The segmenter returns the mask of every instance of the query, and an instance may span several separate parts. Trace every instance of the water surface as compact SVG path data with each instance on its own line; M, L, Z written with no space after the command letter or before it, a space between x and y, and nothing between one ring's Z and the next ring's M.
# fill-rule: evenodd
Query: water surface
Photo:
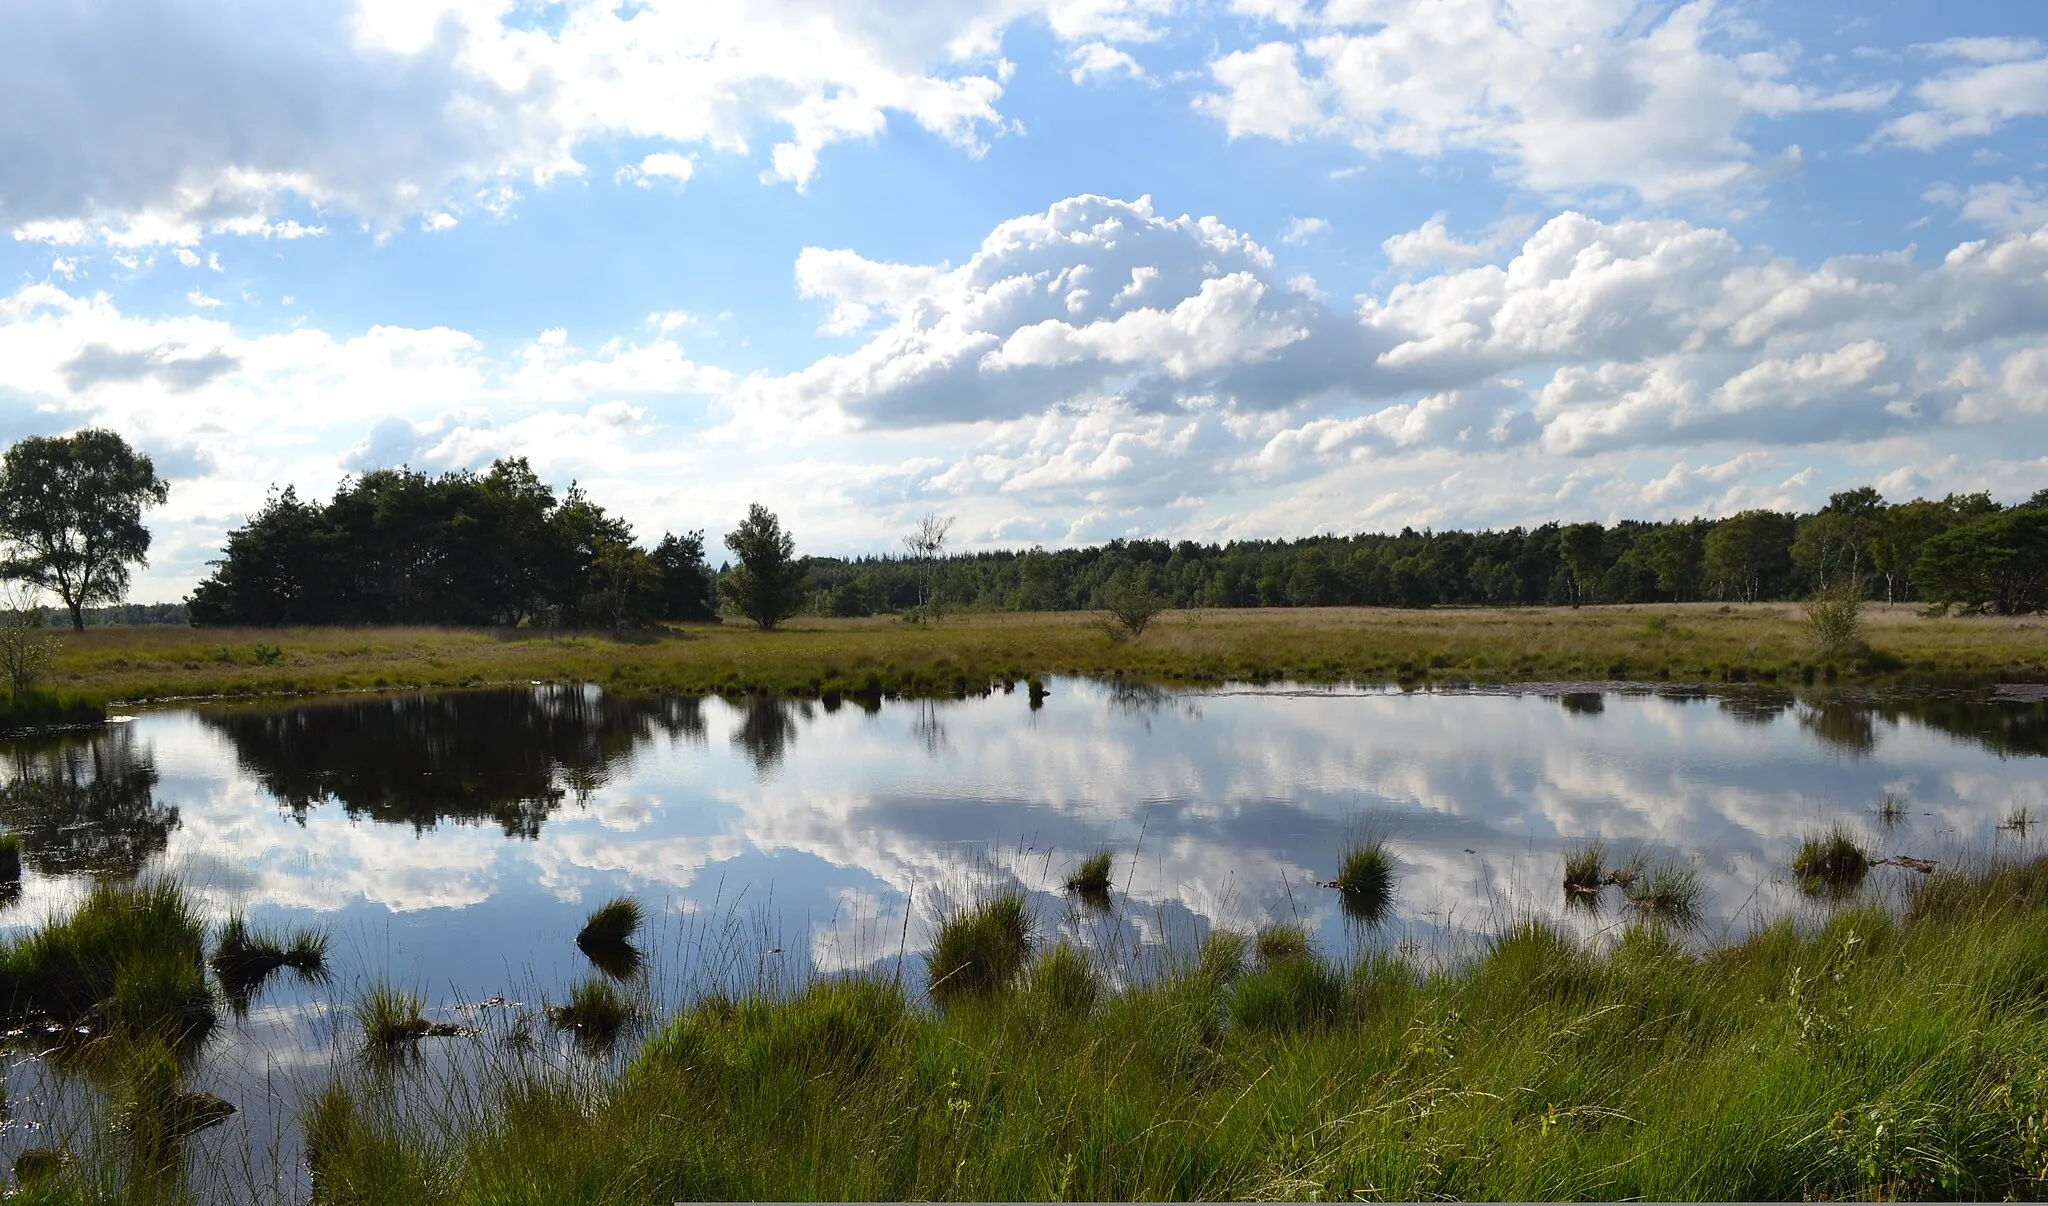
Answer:
M1410 942L1433 949L1531 913L1597 936L1618 918L1567 908L1558 880L1562 853L1584 838L1695 868L1707 889L1702 932L1710 938L1789 911L1809 910L1785 868L1800 837L1832 823L1850 827L1881 853L1941 859L2032 839L2002 826L2018 807L2048 817L2040 757L2048 750L2048 704L1968 693L1883 697L1589 688L1479 692L1248 690L1184 694L1061 680L1040 707L1021 692L955 702L823 703L613 697L593 688L544 688L149 711L97 732L18 740L7 752L0 824L23 837L24 885L0 923L18 929L71 906L92 877L175 871L217 920L238 909L264 925L322 924L334 935L331 987L277 981L214 1038L200 1080L244 1111L200 1140L215 1153L251 1149L287 1190L295 1184L292 1110L348 1041L335 1018L362 985L381 976L424 991L438 1017L464 1017L456 1005L502 995L532 1008L591 971L571 940L589 907L615 894L633 894L658 917L650 945L667 983L688 984L706 932L717 934L724 973L791 976L895 963L922 948L938 915L1000 888L1023 887L1044 927L1093 943L1190 945L1210 928L1301 918L1335 951L1360 942ZM1349 840L1384 838L1400 863L1393 913L1369 932L1345 923L1327 881ZM2 1151L43 1143L82 1107L67 1082L31 1054L14 1054ZM1060 891L1071 865L1101 845L1117 852L1112 913L1092 915ZM1885 867L1865 890L1893 892L1908 871ZM1904 815L1886 825L1874 808L1889 793Z

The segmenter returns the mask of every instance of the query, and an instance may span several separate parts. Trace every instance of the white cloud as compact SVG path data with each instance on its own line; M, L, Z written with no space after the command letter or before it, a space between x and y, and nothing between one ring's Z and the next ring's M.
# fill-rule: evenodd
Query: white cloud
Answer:
M441 233L454 228L459 224L459 220L453 215L445 211L438 211L430 214L422 218L419 227L422 233Z
M617 179L622 182L629 182L641 188L650 188L656 180L666 180L679 187L688 181L697 167L693 157L671 152L654 152L644 157L638 164L619 169Z
M1766 159L1746 138L1753 120L1824 108L1872 109L1891 98L1888 88L1829 94L1792 81L1793 63L1780 51L1717 49L1725 37L1713 2L1696 0L1671 9L1637 0L1563 0L1539 6L1502 5L1494 0L1386 0L1382 2L1252 6L1295 28L1296 38L1220 55L1209 67L1220 91L1199 99L1198 108L1221 119L1232 137L1340 137L1372 155L1393 151L1428 158L1471 148L1499 157L1507 175L1541 192L1568 193L1620 183L1652 201L1725 189L1755 177Z
M1961 217L1994 231L2005 233L2028 233L2048 226L2048 190L2016 178L2003 182L1987 182L1972 186L1964 193L1945 185L1937 186L1925 195L1927 200L1957 208Z
M1147 78L1143 69L1129 53L1100 41L1082 44L1069 50L1067 57L1071 65L1069 76L1076 85L1093 80L1107 80L1121 74L1131 79L1142 80Z
M2031 40L2000 38L1953 39L1928 48L1939 54L1964 60L1968 65L1951 69L1915 85L1911 94L1921 107L1884 124L1878 131L1878 139L1914 149L1927 150L1958 139L1988 136L2011 121L2048 114L2048 55L2040 44Z
M1291 245L1299 245L1305 243L1312 237L1329 232L1331 228L1327 220L1317 217L1291 217L1286 230L1282 236L1282 242Z
M199 289L193 289L187 293L187 300L191 305L204 309L222 307L225 303L220 299L209 296Z
M0 223L34 239L191 245L211 231L287 238L319 229L277 212L298 203L349 214L387 229L410 217L505 206L519 188L586 171L578 151L590 140L640 139L669 145L654 157L698 148L749 155L766 132L765 177L805 186L828 145L878 136L893 114L973 153L1011 125L997 108L1009 67L992 59L1006 27L1040 19L1087 64L1118 68L1116 43L1156 36L1164 0L968 0L910 9L876 0L821 6L798 0L712 5L695 0L565 0L537 24L500 0L358 0L353 4L271 7L254 14L197 0L140 0L126 5L47 5L0 16L0 113L37 113L0 164Z

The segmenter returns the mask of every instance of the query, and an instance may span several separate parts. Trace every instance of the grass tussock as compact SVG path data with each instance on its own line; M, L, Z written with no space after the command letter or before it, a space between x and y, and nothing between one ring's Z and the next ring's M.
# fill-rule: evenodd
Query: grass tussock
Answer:
M177 883L159 879L128 885L98 883L69 917L50 920L0 951L0 987L4 987L11 1015L37 1014L69 1023L82 1023L108 1007L124 984L130 1005L135 1008L176 981L204 983L202 968L204 926ZM190 968L191 976L172 970L178 967Z
M1632 873L1624 890L1626 900L1642 917L1688 930L1699 924L1705 899L1705 888L1695 867L1667 862L1645 870Z
M329 939L324 931L305 927L281 936L252 926L242 914L234 913L223 926L209 964L236 1014L245 1014L250 1002L273 973L290 968L304 983L326 982Z
M355 1013L367 1050L374 1055L390 1055L403 1052L412 1044L432 1033L435 1027L423 1015L424 998L419 994L381 981L372 985L356 1002Z
M550 1007L547 1011L550 1023L560 1030L572 1031L579 1042L589 1046L608 1049L635 1016L634 1006L608 978L594 977L578 983L566 1004Z
M1040 683L1045 675L1114 676L1159 683L1289 679L1301 681L1569 681L1625 677L1678 680L1795 680L1816 664L1805 617L1795 604L1485 609L1272 608L1161 613L1141 641L1110 641L1085 613L961 613L927 626L886 619L794 618L772 634L732 624L628 635L425 628L240 630L102 627L68 637L51 665L52 685L98 701L384 688L417 689L549 680L696 694L751 690L809 697L958 696L1007 680ZM1862 610L1866 639L1890 665L1955 675L2036 679L2048 674L2048 630L2021 617L1920 617L1915 607L1868 604ZM218 649L260 645L279 650L277 658L219 660ZM1874 654L1839 661L1843 675L1883 672ZM1030 697L1041 706L1058 706L1035 689Z
M930 992L934 1000L946 1003L987 996L1009 987L1023 968L1035 944L1036 936L1025 896L1018 892L992 898L943 920L927 962Z
M1910 801L1904 793L1887 790L1882 793L1874 810L1880 823L1887 829L1893 828L1905 820L1908 813Z
M1298 922L1269 924L1259 929L1254 938L1253 948L1258 966L1263 968L1314 957L1315 951L1306 927Z
M1060 941L1039 954L1025 970L1023 992L1045 1010L1058 1015L1084 1015L1092 1009L1100 996L1101 988L1097 975L1083 952L1068 942Z
M1800 889L1811 895L1843 896L1853 892L1863 883L1872 864L1869 855L1848 831L1838 827L1824 833L1806 836L1792 860L1791 867Z
M637 901L629 897L617 897L601 905L590 913L576 940L580 947L606 947L629 943L643 922L642 908Z
M1396 868L1394 856L1384 842L1375 840L1356 844L1346 851L1336 878L1331 884L1340 894L1341 907L1347 917L1375 924L1385 919L1392 910L1395 892Z
M1099 909L1107 909L1110 899L1112 852L1105 848L1096 852L1083 861L1065 883L1066 889L1075 894L1084 902Z
M1563 886L1568 900L1574 898L1597 898L1606 879L1606 850L1603 842L1595 839L1568 850L1564 863Z
M1539 922L1514 925L1474 961L1428 969L1378 951L1345 970L1295 946L1226 983L1191 957L1180 972L1101 995L1084 1011L1049 1012L1028 992L998 995L974 1010L916 1010L889 981L831 980L784 998L706 999L662 1027L624 1072L593 1090L508 1074L492 1108L434 1113L379 1097L374 1082L321 1097L307 1123L316 1198L322 1202L460 1204L539 1199L610 1203L678 1200L1388 1198L1489 1200L2038 1198L2048 1191L2048 861L1928 877L1902 917L1867 908L1840 912L1815 931L1782 923L1701 952L1657 924L1637 924L1597 949Z

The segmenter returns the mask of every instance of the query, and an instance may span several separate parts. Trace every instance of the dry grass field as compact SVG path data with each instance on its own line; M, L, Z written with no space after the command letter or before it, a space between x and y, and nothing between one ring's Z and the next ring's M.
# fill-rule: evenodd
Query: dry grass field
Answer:
M759 690L801 695L951 695L983 690L992 682L1049 674L1118 675L1165 684L1243 680L1481 682L1604 679L1786 682L1833 675L1858 680L1897 675L1985 680L2048 678L2048 625L2036 618L1964 617L1929 619L1907 606L1867 608L1868 656L1824 658L1811 642L1800 606L1691 604L1547 609L1294 609L1165 612L1137 640L1111 640L1088 613L967 614L922 627L893 617L851 620L801 617L770 633L737 622L624 635L439 629L277 629L111 628L66 635L48 685L61 693L110 700L581 681L622 688L707 693Z

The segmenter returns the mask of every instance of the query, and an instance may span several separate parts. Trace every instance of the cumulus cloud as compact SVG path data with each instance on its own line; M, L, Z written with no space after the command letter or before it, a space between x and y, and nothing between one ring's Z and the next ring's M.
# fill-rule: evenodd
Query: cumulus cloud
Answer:
M1149 0L959 0L914 9L867 0L822 7L797 0L711 5L692 0L566 0L538 24L496 0L368 0L328 5L276 5L247 0L136 0L132 3L14 7L0 16L0 226L42 241L193 244L213 232L292 238L321 229L284 210L304 204L388 227L412 217L503 207L515 189L586 171L578 150L588 140L627 138L670 144L637 161L633 178L682 180L689 147L753 154L754 140L771 131L763 175L805 186L827 145L877 136L894 114L973 153L1010 126L997 107L1008 68L991 60L1006 26L1041 19L1091 73L1123 66L1111 42L1151 37L1164 4Z
M1673 8L1625 0L1568 0L1537 6L1503 5L1491 0L1397 0L1379 4L1239 4L1290 28L1290 38L1221 54L1209 66L1218 90L1199 99L1197 108L1221 120L1232 137L1338 137L1369 153L1398 152L1427 158L1469 148L1499 157L1508 175L1537 190L1563 194L1620 183L1652 201L1707 193L1752 179L1766 164L1746 132L1755 120L1820 109L1870 109L1891 99L1889 87L1828 93L1794 80L1794 64L1784 53L1733 46L1712 0L1698 0Z
M1956 208L1963 219L2001 233L2028 233L2048 226L2048 190L2015 178L2007 181L1979 183L1963 191L1947 185L1938 185L1926 194L1926 200Z
M1917 84L1910 94L1919 107L1882 125L1878 132L1878 140L1924 151L1958 139L1987 136L2014 120L2048 115L2048 50L2032 39L1981 37L1953 39L1925 48L1937 54L1963 63Z

